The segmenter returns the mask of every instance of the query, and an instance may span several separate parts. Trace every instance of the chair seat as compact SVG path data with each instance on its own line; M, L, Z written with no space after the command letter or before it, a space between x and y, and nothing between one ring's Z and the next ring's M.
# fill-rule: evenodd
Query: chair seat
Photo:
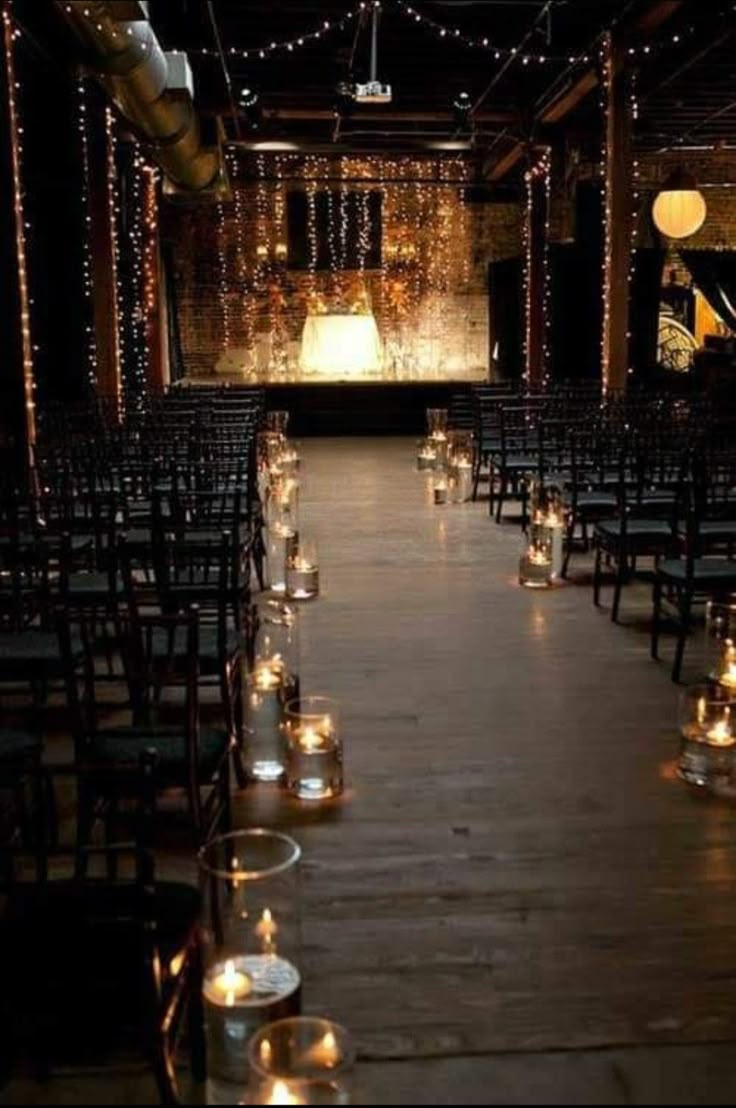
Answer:
M594 491L582 492L578 494L577 501L577 508L590 512L595 511L604 511L615 510L619 504L616 495L596 490Z
M122 728L107 732L99 732L90 739L88 753L91 760L100 764L126 766L139 764L141 756L147 751L155 750L159 759L157 775L164 784L185 784L187 779L187 738L181 731L165 729L145 728ZM214 729L200 731L199 744L199 772L203 781L211 780L229 751L231 739L227 731Z
M156 629L153 634L152 641L153 652L155 657L164 658L176 657L184 652L186 648L185 636L183 630L175 636L173 644L169 635L164 629ZM214 665L219 660L220 654L219 634L216 626L204 624L200 626L199 638L200 642L200 660ZM238 631L234 628L228 628L226 638L226 650L228 659L234 657L240 650L241 643Z
M736 541L736 520L724 519L722 520L709 520L701 521L698 528L700 536L712 542L715 541Z
M714 559L701 558L694 561L693 574L695 583L701 586L710 582L716 584L733 583L736 589L736 562ZM662 562L658 568L658 572L661 576L683 583L686 579L686 560L669 559Z
M633 519L627 521L626 530L627 537L637 541L652 540L668 541L672 539L672 529L666 521L653 519ZM622 528L620 520L608 520L600 522L596 526L597 533L607 537L620 538Z
M0 729L0 765L25 761L40 755L42 744L40 737L31 733L13 730Z
M103 599L110 598L110 576L104 573L71 574L68 581L68 586L70 597L75 600L99 597ZM119 574L115 581L115 595L122 595L124 591L124 581Z
M499 459L499 467L511 471L516 471L535 470L539 463L538 457L527 455L509 455L504 459L503 457Z
M9 668L50 670L60 668L62 664L61 652L58 636L55 632L50 632L34 629L30 629L17 633L0 633L0 674ZM75 658L81 657L83 650L82 640L78 636L72 636L72 653Z

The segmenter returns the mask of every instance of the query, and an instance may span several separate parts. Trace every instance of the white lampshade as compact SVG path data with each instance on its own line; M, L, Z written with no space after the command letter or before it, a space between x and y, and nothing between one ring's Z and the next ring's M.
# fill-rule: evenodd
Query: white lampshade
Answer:
M699 191L694 176L678 170L667 181L653 204L653 220L659 231L667 237L675 239L684 239L690 237L699 231L704 224L707 214L707 206L703 194Z

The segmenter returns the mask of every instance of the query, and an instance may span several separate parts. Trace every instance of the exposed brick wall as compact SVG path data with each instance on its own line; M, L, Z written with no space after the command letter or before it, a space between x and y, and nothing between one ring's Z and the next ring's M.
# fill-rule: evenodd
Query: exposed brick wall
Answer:
M449 374L464 360L481 373L488 367L487 272L489 262L520 253L520 208L514 204L463 204L459 184L427 185L427 180L458 177L458 162L383 162L384 194L384 272L341 272L314 275L290 270L285 260L277 258L277 246L286 243L285 189L304 186L304 164L296 158L260 158L250 155L232 165L233 198L220 207L207 205L166 211L164 230L173 247L185 361L189 374L208 375L220 367L294 366L311 296L316 292L329 302L351 303L364 285L387 351L415 346L416 371L434 361ZM338 178L345 168L339 159L322 159L310 169L319 184L319 176ZM396 243L410 251L409 261L395 261L389 252ZM350 162L350 189L361 188L351 180L360 176L362 165ZM372 162L362 170L376 188L376 162Z

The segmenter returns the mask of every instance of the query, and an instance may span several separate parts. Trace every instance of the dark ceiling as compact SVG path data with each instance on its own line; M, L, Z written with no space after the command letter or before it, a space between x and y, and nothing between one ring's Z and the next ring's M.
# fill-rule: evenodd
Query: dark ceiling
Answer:
M358 116L372 115L369 127L346 119L343 136L375 129L383 141L435 131L453 132L451 106L458 93L467 92L478 109L476 123L481 139L490 137L504 124L520 121L524 112L567 67L567 61L507 65L505 58L496 60L492 51L468 48L452 36L454 31L489 42L503 50L522 47L531 54L565 57L585 51L599 32L632 5L616 0L553 0L546 15L547 4L531 0L416 0L413 9L449 29L448 37L410 19L397 0L383 0L379 42L379 78L393 86L394 98L390 107L356 112ZM368 18L351 20L343 30L337 29L293 52L279 51L263 59L257 57L260 45L307 34L327 22L334 24L359 6L354 0L273 4L257 0L218 0L212 5L237 91L245 85L259 89L265 110L325 113L320 132L331 135L336 90L340 81L367 79L370 41ZM207 4L194 0L154 0L151 6L154 22L166 44L191 50L215 45ZM217 57L193 56L199 86L209 106L224 110L227 105L226 88ZM254 52L247 60L231 53L232 47ZM305 131L305 120L289 120L290 128ZM445 120L428 120L431 113L444 113ZM416 116L415 120L396 120L403 114Z
M595 153L600 144L600 113L595 64L580 57L595 53L598 36L610 26L635 53L629 59L638 84L640 108L636 140L639 150L655 152L679 147L736 147L736 4L731 0L404 0L383 0L379 42L379 78L393 86L393 103L347 110L343 100L339 125L335 113L338 84L368 78L369 17L358 18L360 0L150 0L151 18L166 48L187 50L194 70L198 101L205 113L224 116L229 137L256 140L286 140L351 149L400 151L426 142L468 140L470 130L460 131L451 106L459 93L466 92L476 107L471 137L487 169L507 163L518 172L512 155L527 141L547 141L557 131ZM17 8L55 58L74 55L74 47L51 0L18 0ZM263 114L256 129L245 113L233 118L222 64L216 49L215 26L220 34L236 103L244 86L258 91ZM259 55L260 48L305 36L304 46ZM454 32L477 40L488 39L493 49L468 48ZM407 5L436 27L408 18ZM317 41L308 37L327 22L332 25ZM548 58L524 64L524 56ZM519 55L509 60L508 52L516 47Z
M733 4L699 0L557 0L548 5L540 0L413 0L414 11L448 29L447 33L410 19L401 0L383 0L379 44L379 78L393 86L393 104L343 111L339 134L344 145L389 148L430 139L459 137L451 103L460 92L468 93L477 109L474 120L475 144L499 157L519 139L545 132L540 120L544 107L591 70L582 60L571 66L568 59L594 50L597 36L615 23L635 50L642 106L638 141L643 148L655 150L682 142L695 144L736 143L736 72ZM334 25L359 7L355 0L269 2L259 0L151 0L152 17L165 45L190 51L199 92L207 110L227 114L229 100L222 66L215 50L214 19L222 39L236 98L244 86L258 90L264 111L257 137L309 139L331 143L335 137L336 90L341 81L362 81L368 77L369 37L368 17L350 19L342 29ZM580 128L596 123L597 97L590 93L575 100L557 123ZM258 57L260 47L308 35L328 22L330 31L292 51L284 49ZM464 46L455 33L480 40L486 38L503 53ZM545 63L523 61L524 54L548 57ZM243 116L238 123L246 137L254 138ZM511 62L503 52L515 48L520 52ZM234 138L236 125L230 118L227 129Z

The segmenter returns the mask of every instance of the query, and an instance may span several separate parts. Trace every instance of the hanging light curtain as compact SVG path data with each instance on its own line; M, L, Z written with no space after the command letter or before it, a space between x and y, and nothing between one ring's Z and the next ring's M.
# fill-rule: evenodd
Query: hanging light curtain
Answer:
M661 233L672 239L686 239L697 233L704 224L707 214L707 205L702 193L698 189L695 177L683 170L677 170L668 178L653 205L653 217L655 225Z

